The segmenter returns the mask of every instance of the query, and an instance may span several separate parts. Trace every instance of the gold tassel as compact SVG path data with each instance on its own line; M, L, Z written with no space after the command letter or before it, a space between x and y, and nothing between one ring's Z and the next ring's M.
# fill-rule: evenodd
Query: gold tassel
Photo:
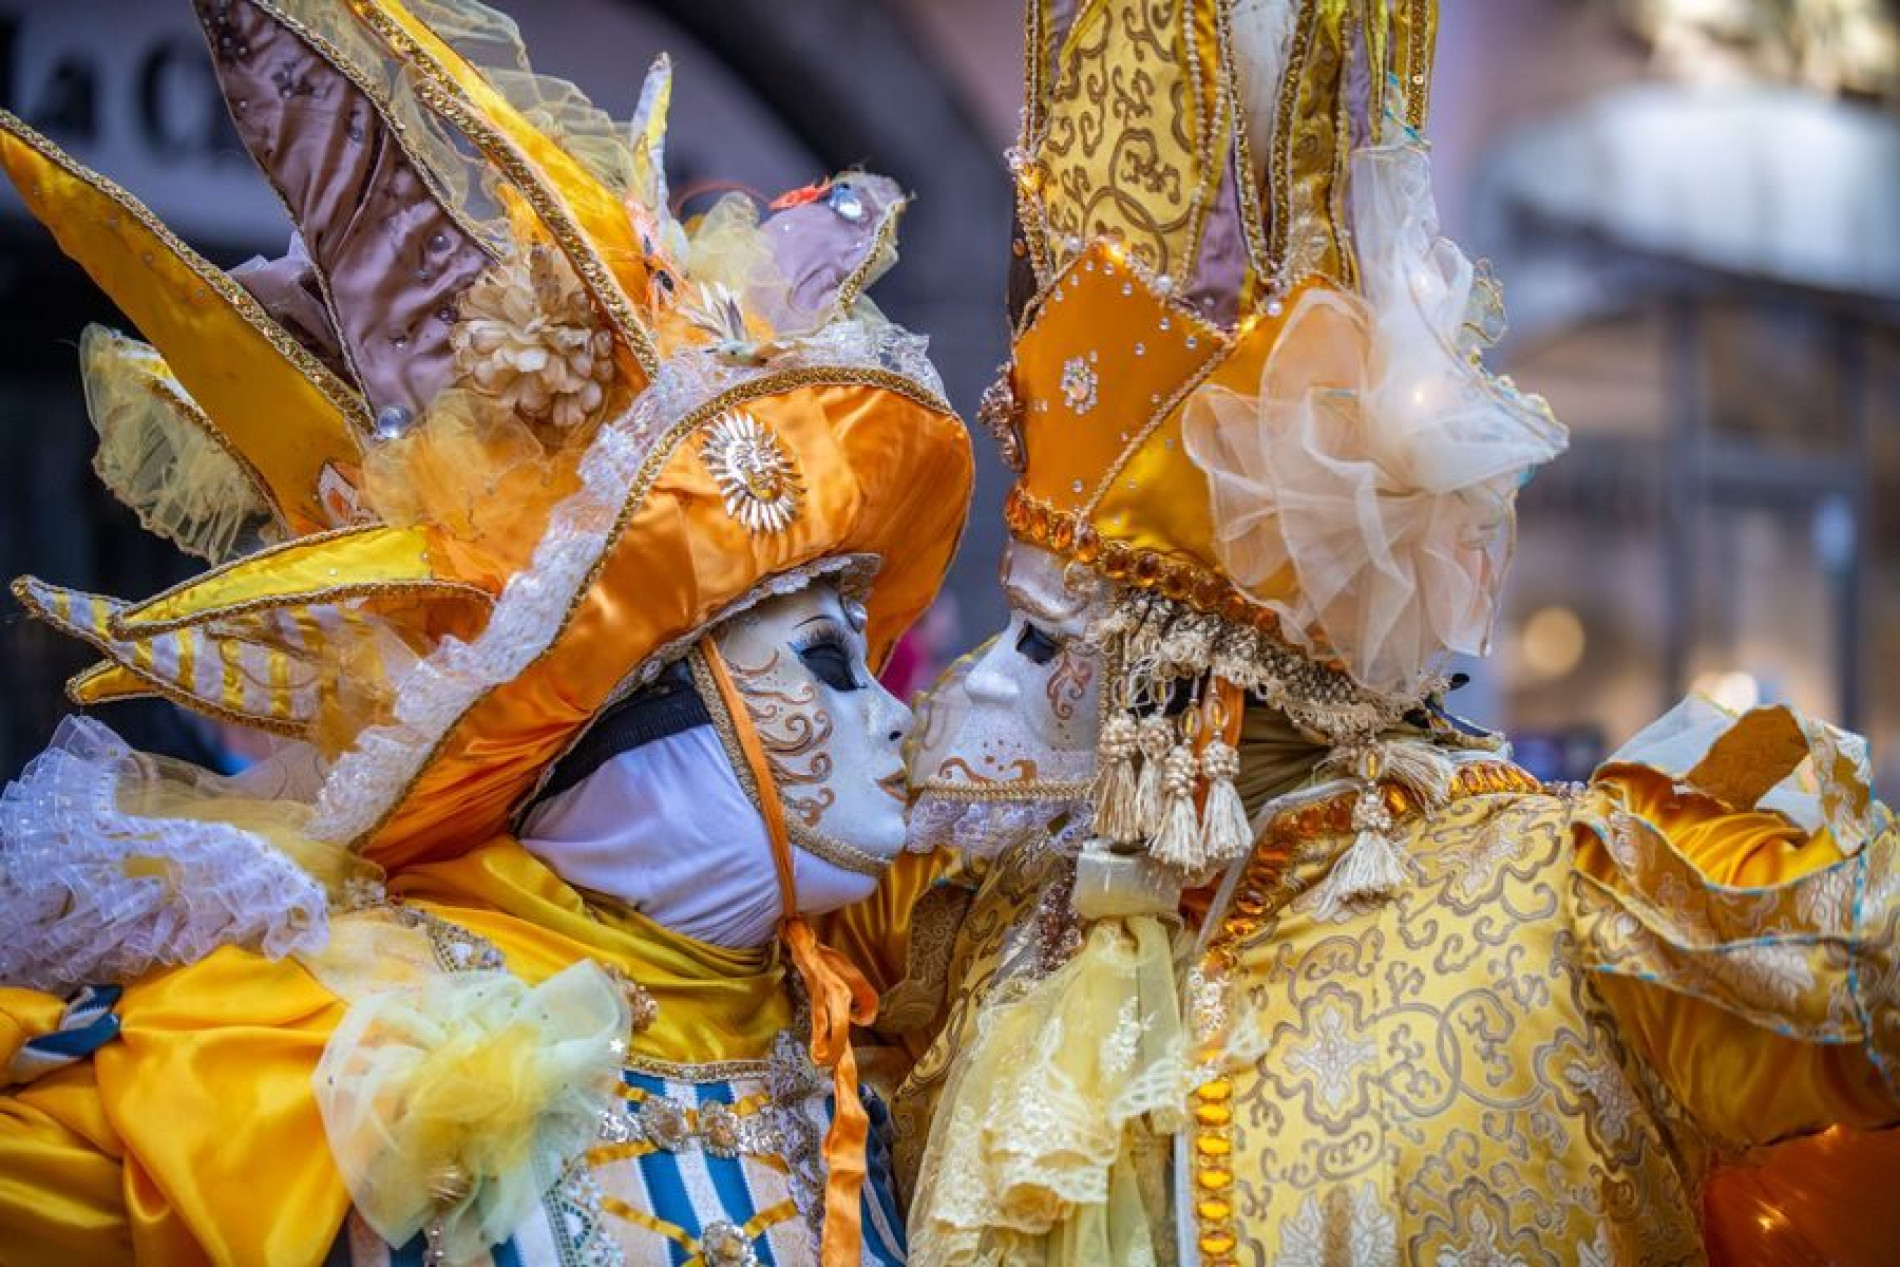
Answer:
M1379 770L1382 777L1397 784L1413 795L1428 809L1440 808L1447 803L1455 767L1452 761L1429 743L1417 741L1402 740L1382 744L1379 761Z
M1098 747L1101 763L1098 787L1095 832L1101 838L1113 844L1123 844L1140 841L1142 833L1137 807L1137 773L1135 767L1139 738L1136 720L1127 712L1115 712L1105 722Z
M1320 886L1320 899L1324 909L1332 912L1391 895L1409 878L1402 852L1391 835L1394 824L1379 786L1369 781L1362 784L1353 811L1353 826L1358 833L1352 846L1340 858Z
M1137 740L1142 763L1136 785L1133 813L1133 819L1137 829L1135 839L1151 839L1159 831L1162 809L1163 763L1171 748L1171 728L1166 718L1158 712L1140 720Z
M1156 860L1188 874L1205 867L1206 859L1194 805L1196 762L1192 747L1185 740L1175 744L1158 764L1161 806L1158 825L1149 853Z
M1204 859L1208 864L1225 865L1245 855L1251 843L1250 828L1243 804L1234 782L1239 772L1240 764L1237 750L1216 734L1201 751L1200 765L1207 789L1202 814L1201 834Z

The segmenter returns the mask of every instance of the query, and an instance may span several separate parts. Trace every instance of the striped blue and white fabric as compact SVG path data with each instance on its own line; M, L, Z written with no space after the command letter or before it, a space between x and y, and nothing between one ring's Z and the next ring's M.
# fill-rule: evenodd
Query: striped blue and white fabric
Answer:
M822 1140L833 1110L829 1084L785 1035L772 1061L664 1070L626 1070L620 1110L603 1118L597 1143L567 1175L553 1176L538 1211L486 1260L499 1267L797 1267L816 1263L823 1201ZM897 1267L906 1261L903 1228L894 1190L888 1110L868 1089L863 1095L872 1122L861 1208L865 1267ZM328 1261L335 1267L431 1267L425 1237L393 1250L353 1215Z

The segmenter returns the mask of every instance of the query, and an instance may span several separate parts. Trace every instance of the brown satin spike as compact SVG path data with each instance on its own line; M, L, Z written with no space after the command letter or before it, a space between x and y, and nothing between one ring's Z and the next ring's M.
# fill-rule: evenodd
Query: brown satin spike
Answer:
M458 297L491 262L489 254L436 199L375 102L306 38L251 0L227 3L198 0L196 10L209 42L215 72L241 139L285 204L320 277L320 290L351 374L378 415L394 406L413 418L450 381L449 336Z

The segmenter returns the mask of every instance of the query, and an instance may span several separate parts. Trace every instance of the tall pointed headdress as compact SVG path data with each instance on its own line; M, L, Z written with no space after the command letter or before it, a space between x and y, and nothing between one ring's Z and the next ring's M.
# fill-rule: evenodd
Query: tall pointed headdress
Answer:
M1240 693L1264 698L1353 772L1378 779L1378 738L1407 719L1431 721L1444 657L1484 649L1513 534L1512 501L1522 477L1563 449L1563 433L1541 402L1484 373L1477 354L1497 332L1496 290L1437 230L1422 142L1437 8L1426 0L1311 3L1298 0L1166 0L1159 4L1029 2L1024 132L1011 157L1019 194L1011 292L1013 352L981 413L1019 477L1005 508L1012 535L1064 557L1114 598L1099 634L1112 665L1102 742L1097 831L1194 872L1246 849L1249 834L1231 785Z

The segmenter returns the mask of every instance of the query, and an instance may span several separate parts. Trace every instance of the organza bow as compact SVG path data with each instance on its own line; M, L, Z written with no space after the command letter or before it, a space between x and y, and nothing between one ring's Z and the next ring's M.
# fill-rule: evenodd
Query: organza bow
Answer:
M1477 357L1498 326L1495 289L1454 245L1438 237L1424 152L1409 144L1362 149L1352 163L1354 225L1363 295L1320 286L1300 292L1266 360L1256 398L1211 386L1189 400L1184 436L1187 455L1209 477L1218 559L1241 592L1279 615L1284 634L1307 651L1338 656L1356 679L1375 691L1414 694L1446 652L1483 653L1488 643L1500 583L1513 546L1515 492L1532 469L1563 452L1566 434L1541 401L1486 373Z

